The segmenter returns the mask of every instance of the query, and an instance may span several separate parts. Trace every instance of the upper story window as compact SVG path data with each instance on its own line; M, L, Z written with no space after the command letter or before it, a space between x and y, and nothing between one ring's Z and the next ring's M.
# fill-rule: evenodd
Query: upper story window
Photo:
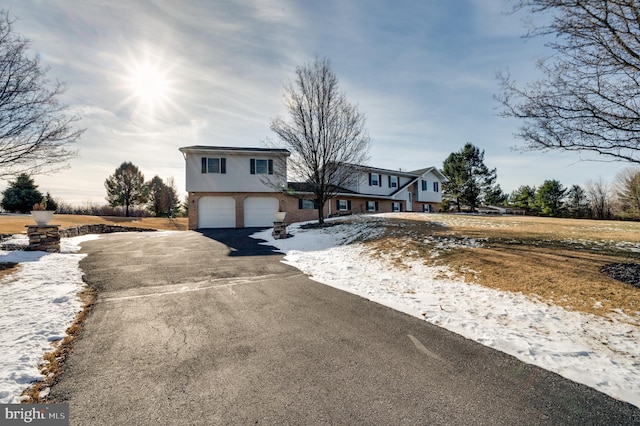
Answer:
M398 186L398 176L389 176L389 187L392 188L397 188Z
M369 173L369 185L372 186L382 186L380 176L380 174L374 173Z
M433 191L435 192L439 192L439 182L433 182Z
M226 174L226 158L215 158L201 157L201 173L215 173Z
M273 159L250 159L250 174L266 174L273 175Z
M422 191L428 191L427 186L427 182L426 180L422 180L421 182L422 186Z

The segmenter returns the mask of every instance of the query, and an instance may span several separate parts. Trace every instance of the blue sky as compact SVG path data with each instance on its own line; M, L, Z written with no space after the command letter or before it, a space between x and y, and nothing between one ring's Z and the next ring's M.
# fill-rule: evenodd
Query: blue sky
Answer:
M523 40L525 15L505 15L511 2L500 0L394 0L325 0L321 2L285 0L224 1L202 0L126 0L4 0L3 5L17 21L14 30L32 40L32 53L40 55L43 63L50 66L49 77L65 81L67 89L61 100L83 117L80 126L88 129L76 146L80 154L66 171L34 178L41 189L70 204L105 204L104 180L125 160L139 166L148 181L151 177L174 178L178 190L184 194L184 161L178 147L193 145L263 146L266 138L275 138L268 126L273 117L284 113L283 88L293 77L296 66L327 56L347 98L367 116L367 127L372 140L369 165L381 168L411 170L431 166L442 167L443 159L469 142L485 150L485 164L497 168L499 182L506 193L522 185L538 186L548 179L556 179L566 186L600 179L609 184L627 164L591 161L593 156L564 153L523 153L512 150L522 143L514 137L518 122L498 117L493 95L498 94L496 71L509 71L520 83L536 79L535 58L551 54L541 40Z

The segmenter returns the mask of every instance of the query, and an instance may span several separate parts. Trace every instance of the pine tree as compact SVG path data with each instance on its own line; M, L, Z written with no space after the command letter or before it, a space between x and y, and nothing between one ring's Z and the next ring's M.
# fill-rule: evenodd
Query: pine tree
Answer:
M443 183L443 197L456 205L458 212L464 206L468 207L471 211L475 211L482 199L482 196L490 191L496 180L496 169L489 169L484 163L484 151L476 147L472 143L467 143L460 151L450 154L443 164L443 174L447 177L448 182Z
M32 210L34 204L40 204L43 200L42 192L38 191L34 181L29 175L23 173L17 176L15 181L10 182L7 188L2 192L3 198L1 203L3 208L8 211L13 212L27 213Z

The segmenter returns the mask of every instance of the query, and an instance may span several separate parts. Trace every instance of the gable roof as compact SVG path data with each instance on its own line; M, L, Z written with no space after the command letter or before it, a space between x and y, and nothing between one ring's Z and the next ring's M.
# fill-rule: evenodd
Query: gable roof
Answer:
M448 182L449 180L443 174L440 170L433 166L431 167L425 168L410 172L416 175L421 176L430 172L435 174L444 182Z

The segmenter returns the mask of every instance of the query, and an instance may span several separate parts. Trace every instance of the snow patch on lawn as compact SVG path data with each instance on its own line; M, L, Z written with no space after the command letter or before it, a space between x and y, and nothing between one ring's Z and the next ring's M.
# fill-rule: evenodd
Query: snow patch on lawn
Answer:
M38 367L43 361L43 355L53 350L52 344L64 338L68 327L72 324L82 307L77 293L85 287L78 264L85 255L76 253L81 242L97 238L94 234L61 240L61 253L55 253L0 250L0 262L15 262L20 264L20 270L0 280L0 350L2 362L0 364L0 403L18 403L22 392L33 382L43 378ZM5 242L16 245L28 245L27 236L17 235Z

